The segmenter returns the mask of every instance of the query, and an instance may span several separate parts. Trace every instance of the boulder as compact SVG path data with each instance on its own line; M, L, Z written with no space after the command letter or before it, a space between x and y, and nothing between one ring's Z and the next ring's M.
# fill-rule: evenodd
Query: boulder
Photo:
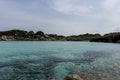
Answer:
M54 77L52 77L47 80L56 80L56 78Z
M71 74L67 76L63 79L66 80L83 80L79 75L75 74Z

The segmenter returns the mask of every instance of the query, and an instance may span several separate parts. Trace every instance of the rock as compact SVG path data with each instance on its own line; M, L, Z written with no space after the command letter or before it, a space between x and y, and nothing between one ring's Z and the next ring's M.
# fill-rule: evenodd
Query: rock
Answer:
M75 74L71 74L67 76L63 79L66 80L83 80L79 75Z
M56 78L54 77L52 77L47 80L56 80Z

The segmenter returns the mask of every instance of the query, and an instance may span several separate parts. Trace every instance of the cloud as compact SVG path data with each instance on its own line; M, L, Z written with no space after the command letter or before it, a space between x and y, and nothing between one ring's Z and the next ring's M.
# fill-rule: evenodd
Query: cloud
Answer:
M120 7L120 0L105 0L103 6L106 10L112 10L110 11L114 10L116 12Z
M120 32L120 25L119 27L115 27L114 30L115 31Z
M91 5L83 4L79 2L79 5L78 2L77 4L78 0L50 0L52 1L51 6L53 9L59 12L72 15L80 15L80 16L88 14L93 10L93 6Z
M105 20L109 22L109 24L114 24L114 26L113 27L119 24L120 22L120 0L104 0L102 5L101 5L103 9L101 11L99 15L104 19ZM101 14L102 15L100 15L100 14Z
M119 6L120 2L119 0L102 0L98 1L92 0L33 0L28 1L26 0L20 0L20 2L19 2L15 0L0 0L0 24L2 27L0 26L0 29L13 29L15 28L29 30L42 30L46 32L47 33L53 33L69 35L75 34L86 33L98 33L96 32L104 33L108 32L117 31L116 29L119 29L115 26L120 26L120 4ZM9 26L5 28L4 26Z
M72 33L74 34L79 32L79 30L76 30L75 26L76 26L80 25L77 23L73 23L73 21L69 20L71 21L67 20L67 21L63 19L59 19L54 17L50 17L49 14L44 16L44 15L41 14L37 15L27 11L21 10L18 8L20 6L14 6L17 5L18 4L13 5L13 3L14 2L10 2L3 0L4 1L0 1L0 16L1 14L0 18L2 19L0 23L0 29L6 29L4 30L11 29L15 29L19 28L17 29L33 30L37 31L38 30L42 30L46 32L47 33L54 33L68 35ZM21 7L25 7L27 6L23 6ZM66 31L67 29L67 33Z
M96 20L100 21L104 21L100 24L103 24L101 25L105 27L105 29L110 29L107 31L111 32L109 31L114 31L115 29L113 28L120 25L119 22L120 24L120 7L119 3L120 5L120 0L101 0L101 4L100 2L99 6L100 4L99 9L97 5L96 9L98 9L98 11L94 13L96 13L96 14L92 16L97 18L96 19Z

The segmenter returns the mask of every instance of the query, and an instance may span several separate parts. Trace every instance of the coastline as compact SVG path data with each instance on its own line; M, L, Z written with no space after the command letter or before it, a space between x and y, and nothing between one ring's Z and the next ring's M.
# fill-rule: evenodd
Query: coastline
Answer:
M72 35L68 36L53 34L45 34L44 32L40 31L35 32L31 31L17 30L11 30L7 31L0 31L0 41L80 41L95 42L99 42L114 43L120 43L120 32L108 33L103 35L97 34L89 34L89 33L77 35Z

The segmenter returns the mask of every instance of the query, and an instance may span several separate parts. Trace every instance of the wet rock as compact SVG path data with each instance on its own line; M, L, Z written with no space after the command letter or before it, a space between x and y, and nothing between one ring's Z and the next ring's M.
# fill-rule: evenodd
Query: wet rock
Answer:
M83 80L79 75L75 74L71 74L67 76L63 79L66 80Z
M56 78L54 77L52 77L47 80L56 80Z

